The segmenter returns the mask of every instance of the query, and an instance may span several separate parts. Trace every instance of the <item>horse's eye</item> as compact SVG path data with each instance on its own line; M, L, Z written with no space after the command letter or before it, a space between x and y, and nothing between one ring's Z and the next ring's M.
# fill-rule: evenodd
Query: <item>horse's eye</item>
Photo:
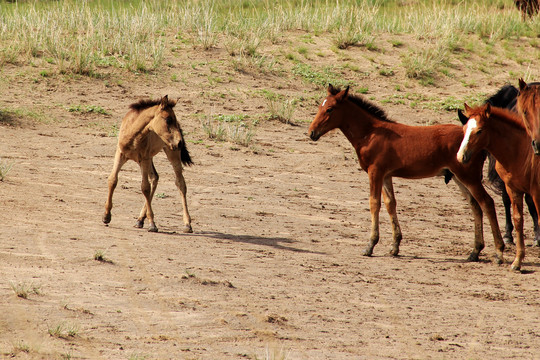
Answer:
M169 117L166 118L166 122L168 126L169 124L169 126L174 124L174 120L173 118L169 116Z
M481 134L483 130L481 128L477 130L477 134Z
M332 107L328 107L330 108L327 108L326 112L329 113L331 113L334 109Z

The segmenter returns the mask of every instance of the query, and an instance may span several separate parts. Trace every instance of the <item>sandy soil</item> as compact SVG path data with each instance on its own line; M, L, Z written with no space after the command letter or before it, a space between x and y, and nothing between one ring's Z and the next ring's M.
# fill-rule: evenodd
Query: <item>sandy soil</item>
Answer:
M217 87L242 89L223 99L202 96L207 69L201 66L187 85L172 83L167 76L134 76L112 85L102 80L51 78L36 83L19 72L31 74L37 70L9 68L4 72L0 105L50 113L50 121L18 120L0 122L0 157L16 163L0 187L2 222L0 234L0 357L56 359L416 359L540 359L540 250L532 247L530 219L526 219L528 253L521 273L511 272L508 263L499 267L493 262L494 248L491 233L485 232L486 246L479 263L465 262L473 242L472 216L455 183L445 185L443 179L394 180L404 238L399 258L389 256L391 238L390 225L384 208L381 215L381 240L371 259L360 255L367 242L370 226L367 174L360 170L351 146L340 132L334 132L313 143L306 137L307 121L288 126L277 121L261 121L251 148L206 139L198 118L181 114L264 113L263 99L250 97L250 88L280 89L283 94L304 93L314 98L313 105L298 108L294 118L311 120L323 90L276 76L241 75ZM176 111L184 129L195 165L185 170L194 234L182 234L181 203L166 156L159 154L154 161L161 176L154 205L159 234L132 227L142 204L138 166L129 162L121 172L111 224L105 227L101 221L116 139L106 135L111 126L119 122L129 104L141 97L166 94L183 98ZM395 120L423 126L427 119L440 123L457 121L455 115L388 104L382 105ZM504 83L495 81L476 91L453 85L415 89L440 96L475 91L489 93ZM395 78L374 83L370 78L370 95L378 99L394 92ZM69 113L65 107L72 104L99 104L112 115ZM16 296L10 285L29 284L40 289L25 299ZM104 251L106 262L93 260L98 251ZM500 217L503 221L500 198L494 196ZM514 247L506 250L506 260L513 259Z

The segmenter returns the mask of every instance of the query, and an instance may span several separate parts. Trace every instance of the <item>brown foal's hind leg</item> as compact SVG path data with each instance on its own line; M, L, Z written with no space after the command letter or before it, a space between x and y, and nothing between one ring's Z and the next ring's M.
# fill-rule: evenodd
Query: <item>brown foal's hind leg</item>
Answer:
M151 161L151 165L149 175L149 179L151 188L151 192L150 197L153 199L157 186L159 180L159 176L156 170L152 159ZM139 228L143 228L144 226L144 221L147 216L146 212L147 214L146 200L142 208L138 219L136 223L135 227Z
M487 216L489 220L495 245L496 251L496 262L501 265L504 261L503 253L505 246L499 227L493 199L491 198L482 185L480 181L467 185L467 187L476 200L480 206L482 210Z
M179 190L181 195L183 209L184 233L192 233L191 218L188 211L187 199L186 197L187 191L187 187L182 173L183 169L180 155L180 151L172 151L168 149L165 149L166 154L173 167L175 173L176 179L175 183Z
M373 250L375 246L379 240L379 215L381 204L382 178L374 172L369 173L370 185L370 208L372 224L372 228L369 242L363 254L365 256L372 256Z
M389 252L393 256L397 256L399 253L399 249L400 243L402 239L402 233L399 225L396 208L396 201L391 177L386 177L383 182L383 196L386 207L391 220L393 236L394 241L392 250Z
M110 223L112 215L111 214L111 210L113 205L112 201L113 193L117 185L118 179L118 174L122 166L126 163L127 159L124 157L119 148L117 148L115 155L114 163L112 171L108 179L108 197L105 206L105 212L102 219L103 223L107 224Z
M468 258L468 261L478 261L480 252L482 251L485 246L483 235L483 214L482 210L480 206L469 191L458 179L454 177L454 179L464 196L466 197L467 201L471 207L474 219L474 231L475 235L474 242L474 248Z
M145 198L145 206L146 210L145 213L150 223L148 231L151 232L157 232L158 230L155 224L154 219L154 215L151 206L152 197L151 196L151 185L149 179L152 167L152 160L151 159L147 160L140 161L140 165L142 176L141 189L143 194ZM142 221L144 220L139 218L138 221Z

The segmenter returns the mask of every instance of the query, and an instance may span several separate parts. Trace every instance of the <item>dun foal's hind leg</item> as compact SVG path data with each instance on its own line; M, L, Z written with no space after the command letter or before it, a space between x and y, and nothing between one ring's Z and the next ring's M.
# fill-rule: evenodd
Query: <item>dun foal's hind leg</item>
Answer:
M151 159L151 165L149 174L149 178L151 189L151 191L150 198L153 199L157 186L159 180L159 176L155 168L153 161ZM146 212L147 214L146 200L141 211L138 219L136 223L135 227L139 228L143 228L144 226L144 221L147 216Z
M140 165L142 176L141 189L143 194L145 198L145 204L143 210L146 209L145 213L150 223L148 231L151 232L157 232L158 230L155 224L154 219L154 215L151 207L152 195L152 190L151 185L149 181L150 174L152 171L153 164L151 159L147 160L140 161ZM143 219L139 218L138 221L143 221Z
M103 223L107 224L110 223L112 215L111 214L111 210L113 205L112 201L113 193L117 185L118 179L118 174L121 168L126 162L127 160L118 148L117 149L115 155L114 163L112 171L108 179L108 197L105 206L105 212L103 216Z
M382 179L375 172L369 173L370 183L370 207L372 227L369 243L365 250L363 254L365 256L372 256L373 250L375 246L379 240L379 214L381 205L381 201Z
M172 151L168 149L165 149L166 154L173 167L175 173L176 179L175 183L179 190L181 195L183 210L184 232L189 233L193 232L191 225L191 218L188 211L187 199L186 197L187 191L187 187L183 176L182 169L183 171L180 154L180 151Z
M480 206L466 187L458 180L454 178L464 196L466 197L467 201L471 207L474 219L475 238L474 239L474 248L468 258L468 261L478 261L480 252L482 251L485 246L483 235L483 215L482 210Z
M397 216L396 205L396 201L393 188L392 180L391 176L383 180L383 194L384 200L391 222L392 226L393 238L394 241L392 250L389 252L393 256L397 256L399 253L399 249L400 243L402 239L402 235Z

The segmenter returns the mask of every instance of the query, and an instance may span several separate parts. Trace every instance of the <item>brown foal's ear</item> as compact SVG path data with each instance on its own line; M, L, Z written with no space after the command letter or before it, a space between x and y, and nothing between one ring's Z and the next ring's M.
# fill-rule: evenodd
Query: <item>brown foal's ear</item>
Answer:
M349 86L348 85L346 89L339 92L336 96L336 100L339 102L343 101L344 100L348 97Z
M519 81L519 85L520 91L523 91L527 86L526 82L522 79L524 78L520 78Z
M464 103L465 115L466 113L467 117L470 112L471 110L471 106L470 108L467 103Z
M485 114L486 118L489 118L491 114L491 107L490 103L487 103L486 106L485 110Z

